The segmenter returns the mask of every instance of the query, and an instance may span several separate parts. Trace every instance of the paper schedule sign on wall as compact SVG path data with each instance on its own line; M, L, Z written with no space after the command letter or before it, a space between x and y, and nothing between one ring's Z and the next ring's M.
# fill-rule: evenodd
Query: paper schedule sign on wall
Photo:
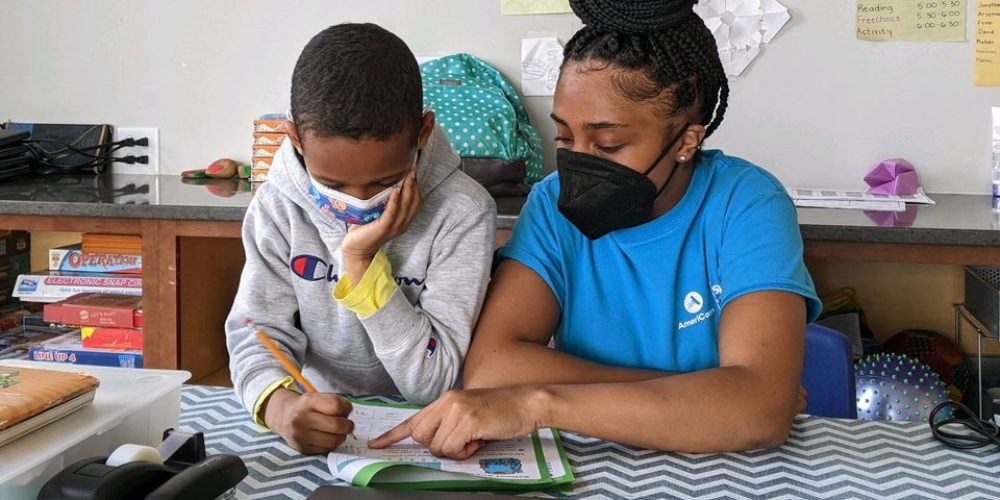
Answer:
M1000 2L988 0L977 0L976 9L974 82L975 86L1000 86Z
M568 13L572 11L569 5L569 0L501 0L501 11L502 15L518 15L545 14Z
M967 0L857 0L856 9L856 35L858 39L869 41L920 41L943 42L965 42Z

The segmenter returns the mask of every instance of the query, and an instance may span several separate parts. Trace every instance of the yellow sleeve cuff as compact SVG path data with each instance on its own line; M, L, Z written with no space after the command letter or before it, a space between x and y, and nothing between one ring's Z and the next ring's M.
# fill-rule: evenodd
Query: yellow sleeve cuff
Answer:
M275 391L280 388L288 389L297 392L301 392L294 379L290 375L284 379L276 382L267 387L264 391L258 398L253 409L253 415L255 423L263 427L268 428L262 417L263 406L268 397Z
M361 318L367 318L383 307L388 301L397 287L392 275L391 265L384 253L380 250L376 255L361 280L355 287L352 283L350 277L346 274L339 280L333 292L333 297L336 301L356 314Z

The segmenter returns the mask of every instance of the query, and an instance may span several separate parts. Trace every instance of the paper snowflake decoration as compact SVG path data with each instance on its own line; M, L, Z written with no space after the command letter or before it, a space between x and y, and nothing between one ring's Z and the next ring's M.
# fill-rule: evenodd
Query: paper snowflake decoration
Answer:
M790 18L789 10L776 0L703 0L693 7L716 38L721 59L727 75L739 76L761 52L763 44L770 42Z

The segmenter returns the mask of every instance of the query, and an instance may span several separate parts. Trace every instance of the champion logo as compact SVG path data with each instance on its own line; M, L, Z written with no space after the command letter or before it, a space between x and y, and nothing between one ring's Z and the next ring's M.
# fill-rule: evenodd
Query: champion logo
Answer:
M690 313L694 314L699 312L702 308L704 304L703 297L697 292L692 291L685 296L683 304L685 309Z
M435 338L431 337L427 345L426 349L427 357L434 355L437 349L437 342Z
M289 266L292 272L297 276L308 281L321 281L325 279L328 282L339 282L339 276L331 266L323 259L317 256L306 254L302 254L292 257L289 262ZM417 278L398 276L393 278L399 286L422 286L425 280Z
M336 274L329 276L330 269L326 261L316 256L304 254L293 257L290 262L290 266L293 272L298 276L308 281L319 281L325 278L329 281L338 281L339 279Z

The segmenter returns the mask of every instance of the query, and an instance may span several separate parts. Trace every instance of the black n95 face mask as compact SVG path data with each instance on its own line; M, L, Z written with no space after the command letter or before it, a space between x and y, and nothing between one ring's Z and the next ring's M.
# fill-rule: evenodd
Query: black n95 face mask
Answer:
M647 169L641 173L611 160L563 148L557 149L557 165L560 183L558 210L585 235L592 240L599 238L614 230L636 226L648 220L656 199L669 184L677 170L676 165L662 187L658 189L648 176L683 135L690 124L686 124Z

